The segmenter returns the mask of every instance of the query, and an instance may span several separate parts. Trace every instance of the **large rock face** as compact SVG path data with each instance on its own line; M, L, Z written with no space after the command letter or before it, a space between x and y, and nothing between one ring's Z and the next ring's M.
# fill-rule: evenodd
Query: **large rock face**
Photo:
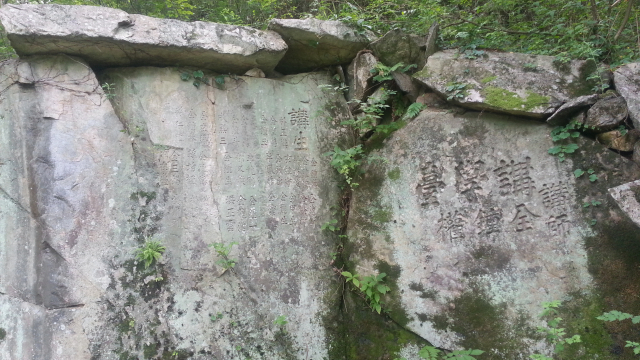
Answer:
M119 131L123 128L90 68L79 60L66 56L56 56L4 62L0 71L3 92L0 99L0 242L0 326L6 334L0 345L0 359L87 359L91 357L88 335L96 329L95 322L108 326L99 316L109 303L105 295L112 281L112 262L116 256L130 257L131 243L126 242L128 192L132 186L133 151L127 136Z
M348 64L353 60L358 52L366 47L375 37L370 31L362 34L355 29L339 21L325 21L312 18L306 19L275 19L270 22L268 28L280 34L289 47L289 49L276 69L282 73L289 74L315 70L334 65Z
M259 68L265 71L271 71L286 52L287 46L277 34L244 27L204 22L188 23L176 20L160 19L130 14L116 9L87 6L41 5L8 5L0 8L0 20L12 45L20 56L63 53L81 57L93 66L130 66L134 65L169 66L189 66L221 72L241 74L252 68Z
M486 110L537 118L545 118L554 113L555 109L572 98L589 94L595 83L586 80L596 69L595 63L583 61L573 61L566 63L554 62L555 58L550 56L533 55L512 53L503 53L487 51L472 60L467 58L456 50L444 50L430 56L424 69L414 75L415 78L443 96L465 107L478 110Z
M547 125L496 115L473 113L458 117L448 113L423 111L414 121L395 133L381 150L373 152L387 161L366 167L350 207L348 242L345 249L350 267L363 276L384 272L392 289L386 308L393 319L438 347L481 349L505 359L523 359L535 351L551 354L550 346L535 335L542 302L563 299L570 307L599 295L599 262L591 258L605 253L589 253L586 246L593 237L600 248L610 241L640 241L637 234L607 233L596 225L635 228L607 197L607 188L638 177L640 172L635 165L588 140L581 141L578 155L562 163L546 152L552 145ZM577 179L572 173L578 168L594 170L598 180L592 183L584 175ZM600 323L593 331L603 331Z
M321 358L329 356L337 325L338 285L328 265L334 241L321 233L319 225L330 218L329 207L337 202L339 192L321 155L338 140L325 116L341 117L348 111L344 100L317 88L331 80L327 74L314 73L274 80L245 77L227 80L223 90L204 85L198 88L181 80L177 69L129 68L108 71L105 76L112 90L105 95L89 67L77 59L61 56L3 63L3 91L0 113L0 154L0 264L3 274L0 278L0 326L7 334L0 343L1 359L68 359L165 358L194 359L227 358L284 359ZM133 256L147 238L159 241L167 248L161 261L147 268ZM219 264L220 257L208 244L234 244L229 257L237 261L235 268L226 270ZM282 327L273 323L282 314L290 324Z
M622 66L614 72L614 83L617 91L626 101L628 107L629 115L636 129L640 129L640 99L637 97L640 92L640 63L631 63Z

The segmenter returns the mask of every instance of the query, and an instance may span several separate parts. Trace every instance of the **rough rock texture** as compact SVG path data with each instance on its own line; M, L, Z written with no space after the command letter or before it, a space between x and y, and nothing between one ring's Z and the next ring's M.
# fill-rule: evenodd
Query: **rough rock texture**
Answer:
M285 74L289 74L316 70L324 67L350 63L359 51L363 49L376 38L369 32L362 34L340 21L325 21L312 18L306 19L273 19L269 24L268 29L277 32L284 40L289 48L284 57L277 66L276 70Z
M6 338L0 344L0 359L90 359L89 335L96 329L96 322L105 324L98 316L109 305L105 295L112 280L112 260L118 256L129 256L130 245L124 245L128 201L133 155L127 136L119 131L123 128L90 68L78 59L65 56L54 56L2 62L0 70L0 272L0 325L6 332Z
M90 6L42 5L8 5L0 8L0 20L12 45L20 56L39 54L51 54L62 53L79 56L93 66L130 66L135 65L170 66L189 66L221 72L241 74L254 67L271 72L288 48L277 34L245 27L204 22L185 22L131 14L115 9Z
M626 101L628 108L630 117L636 129L640 129L640 99L637 94L640 94L640 63L631 63L620 67L614 72L614 82L616 90Z
M613 150L629 152L634 150L634 146L640 137L640 131L633 129L628 131L623 135L620 130L615 130L603 133L597 135L597 140L602 144Z
M391 74L396 84L401 91L405 93L411 102L415 102L420 93L425 88L421 84L414 80L411 76L401 72L395 71L391 73Z
M388 32L381 38L371 43L369 47L381 62L390 67L395 65L401 62L406 65L415 64L419 70L425 65L427 56L425 51L426 47L426 37L406 33L399 29L395 29Z
M328 74L314 73L274 80L248 77L228 78L222 89L182 81L178 70L165 68L120 68L103 74L113 90L105 95L89 67L78 59L62 56L5 62L1 71L0 139L0 326L7 335L0 343L0 359L91 359L170 358L186 359L297 359L330 357L338 320L339 283L328 265L334 241L318 227L331 217L329 207L337 203L339 191L331 169L321 155L340 140L325 116L340 120L348 112L344 99L321 91L317 86L331 82ZM133 257L146 238L160 241L167 248L160 262L147 268ZM228 257L238 260L234 269L225 271L210 243L236 243ZM282 328L272 322L283 314L289 323Z
M377 63L377 59L371 53L365 52L357 56L348 67L348 87L347 100L367 101L365 100L374 90L372 78L375 74L370 73L372 69L374 69ZM357 107L357 103L352 103L349 105L352 111Z
M599 98L597 94L592 94L578 97L569 101L556 110L554 114L547 119L548 124L556 126L563 125L567 124L572 116L581 111L588 109L592 105L596 103Z
M609 189L609 193L623 212L640 228L640 179L635 181L631 182Z
M524 359L535 350L550 355L553 349L535 335L541 303L553 299L563 299L567 307L581 316L578 320L572 314L563 325L574 329L593 306L599 316L605 287L613 292L620 286L630 290L633 285L613 265L619 258L606 262L612 251L623 244L640 241L640 236L606 197L607 188L640 176L640 170L631 162L586 139L579 139L579 150L562 163L546 152L552 145L547 125L497 115L473 113L457 116L443 112L423 111L416 119L387 139L382 149L374 152L387 161L366 166L351 204L348 226L349 241L345 247L348 269L364 276L385 272L391 289L386 306L391 318L438 347L482 349L502 359ZM593 168L598 178L593 184L585 177L575 178L573 170ZM586 350L588 360L601 351L599 344ZM604 333L604 327L593 322L589 326L594 334ZM585 208L582 203L596 200L603 204Z
M615 128L623 122L628 116L627 106L624 98L616 96L611 96L597 101L587 112L587 115L585 121L585 125L591 127L596 131L606 131Z
M573 61L563 64L554 62L555 58L548 56L493 52L489 51L475 59L467 59L456 50L446 50L433 54L428 58L426 66L413 76L418 80L445 97L451 97L452 101L468 108L480 110L486 110L537 118L545 118L554 113L559 106L573 98L591 93L594 84L586 79L596 68L595 63L584 61ZM454 91L459 89L459 95L455 96Z

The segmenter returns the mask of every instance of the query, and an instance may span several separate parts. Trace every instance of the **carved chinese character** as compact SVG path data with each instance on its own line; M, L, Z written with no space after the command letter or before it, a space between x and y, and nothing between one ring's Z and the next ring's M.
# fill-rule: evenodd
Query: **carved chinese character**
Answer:
M533 185L534 183L530 175L531 164L530 166L531 158L526 156L525 162L516 162L512 160L508 162L504 160L500 160L500 166L493 171L498 177L500 191L499 191L500 195L507 195L511 194L515 195L522 194L530 196L535 188Z
M477 233L480 234L487 235L493 233L502 231L502 220L503 216L502 209L498 207L492 207L490 208L484 208L480 210L476 219L476 225L478 229Z
M543 198L543 202L544 206L548 208L553 210L557 210L562 212L566 210L569 206L570 202L570 194L566 183L559 182L557 183L547 184L543 184L542 188L539 192Z
M290 122L292 126L296 126L296 125L300 127L305 128L310 125L309 124L309 118L307 110L303 109L293 110L292 108L292 111L288 113L290 117Z
M467 220L457 209L453 214L449 212L439 220L440 230L443 231L446 238L451 241L461 240L465 238L464 229Z
M532 222L534 217L539 217L539 215L536 215L526 208L525 204L520 204L516 206L516 214L514 218L511 222L516 222L516 231L519 232L531 229L533 228Z
M461 162L456 166L456 170L459 176L459 180L457 183L457 187L459 192L467 195L469 200L475 200L475 190L482 190L481 182L487 179L484 162L478 159L471 159L469 160L465 160Z
M307 137L302 136L302 132L299 132L299 136L296 137L294 141L294 149L297 150L307 150L308 148L308 141Z
M418 187L422 197L421 205L425 206L428 205L439 205L437 196L440 190L446 186L442 180L442 169L432 162L429 161L422 164L420 168L420 176L421 178L418 184Z
M563 236L568 233L570 229L570 225L568 217L565 213L561 215L553 216L553 215L548 218L547 224L548 228L553 235L558 235Z

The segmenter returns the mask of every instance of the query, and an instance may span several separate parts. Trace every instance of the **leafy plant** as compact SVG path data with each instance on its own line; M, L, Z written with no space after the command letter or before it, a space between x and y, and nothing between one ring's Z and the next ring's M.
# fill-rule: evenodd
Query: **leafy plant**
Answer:
M147 239L141 248L136 250L136 256L139 260L144 261L145 269L149 267L154 261L158 261L161 259L162 255L166 249L160 242Z
M352 188L358 187L358 183L353 181L358 167L364 154L361 144L354 147L343 150L336 145L333 150L322 155L331 157L331 161L330 163L345 179L348 185Z
M461 99L465 97L465 91L467 87L467 84L457 82L448 83L444 90L446 91L448 95L447 100L457 99Z
M622 136L626 135L628 133L628 129L623 125L620 125L617 130L619 131Z
M282 327L288 323L287 319L286 321L286 316L282 315L281 315L275 319L273 323L278 326Z
M583 208L586 208L590 206L597 207L595 206L601 205L601 202L599 201L594 201L588 202L583 203Z
M526 63L523 65L523 69L526 71L536 71L538 68L536 64L534 63Z
M461 360L475 360L475 357L484 353L484 351L475 349L469 350L456 350L446 354L442 351L432 346L425 346L420 350L418 354L422 359L433 360L454 360L452 359Z
M340 229L338 225L338 220L336 219L332 219L326 222L321 226L321 230L328 230L332 232L338 231Z
M545 327L540 326L537 331L545 335L546 339L554 345L554 351L556 354L562 352L567 344L572 344L581 342L580 335L575 335L568 337L564 328L560 328L559 325L563 318L557 316L558 312L557 310L561 305L561 301L552 301L550 302L542 302L543 310L539 317L543 318L551 316L552 318L547 321L547 326ZM534 354L529 358L539 360L553 360L543 355Z
M190 72L186 71L181 74L181 79L184 81L188 81L192 79L193 79L193 84L197 89L201 84L205 83L203 84L209 85L208 81L205 77L203 71L199 70L195 70L197 71ZM218 79L221 76L217 76L219 77L216 77L216 84L218 84ZM224 77L222 77L222 84L224 84Z
M405 113L404 118L412 119L413 118L417 116L420 112L426 108L426 106L420 103L412 103L407 109Z
M115 84L113 83L108 83L106 82L101 85L101 86L107 99L112 99L116 96L115 91Z
M635 316L631 314L622 312L615 310L608 312L596 318L599 320L610 322L617 321L623 321L631 318L632 323L636 324L640 323L640 316ZM627 339L625 347L629 347L633 349L634 354L639 355L640 353L640 343L636 342L628 341Z
M385 273L381 273L375 276L366 276L360 280L358 279L359 275L346 271L341 273L344 276L347 283L351 282L366 298L372 310L376 311L379 315L383 303L381 300L382 296L390 290L390 288L382 282L386 275Z
M211 321L214 322L218 320L222 319L223 315L223 314L219 312L215 315L211 315L210 318Z
M415 64L411 64L406 66L401 62L389 67L378 61L373 69L369 70L373 74L378 74L373 77L373 81L381 82L393 79L391 72L398 71L404 73L418 66Z
M216 264L220 266L224 269L223 272L230 269L234 268L238 260L229 258L229 255L231 251L233 246L239 244L236 242L231 242L230 244L226 245L222 243L213 243L208 246L213 247L217 254L221 258L216 261Z

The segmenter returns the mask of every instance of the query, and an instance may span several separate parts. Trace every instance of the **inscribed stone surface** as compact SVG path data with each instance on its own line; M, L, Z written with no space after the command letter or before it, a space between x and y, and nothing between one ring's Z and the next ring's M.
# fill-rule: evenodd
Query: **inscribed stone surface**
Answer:
M320 224L330 217L329 207L337 202L337 184L328 174L333 173L322 153L329 150L337 138L327 121L328 113L340 116L347 110L344 99L322 91L317 85L329 83L329 75L318 73L304 74L276 80L246 77L226 78L223 86L196 86L180 80L180 72L174 69L139 68L108 70L106 80L115 84L115 108L128 129L136 156L136 173L149 218L132 236L160 238L167 247L165 267L172 278L171 289L178 314L168 319L168 325L182 341L176 345L225 358L239 343L244 349L236 355L257 358L279 359L287 356L319 358L326 355L329 334L322 323L336 308L331 293L332 271L327 267L333 242L320 231ZM228 256L238 261L236 267L226 271L219 263L220 256L209 245L214 243L237 244ZM286 334L278 332L273 320L283 314L294 327ZM210 322L209 315L224 316L224 321ZM230 321L239 327L229 326Z
M616 165L619 173L614 176L604 176L605 164L616 155L583 141L580 149L599 177L595 186L584 176L577 178L573 175L579 157L562 162L547 153L552 144L547 125L519 119L474 113L458 116L446 113L425 111L411 123L394 134L377 153L388 161L368 168L354 195L349 222L350 255L358 273L366 275L388 269L389 281L395 281L399 289L388 306L396 320L403 321L403 312L407 327L438 347L457 348L477 339L476 348L503 354L507 358L516 358L536 349L549 353L548 345L533 338L542 302L569 298L569 294L582 293L585 297L592 289L592 277L587 268L587 251L584 244L587 236L597 236L590 216L602 222L608 216L621 219L609 211L613 205L606 197L606 185L638 175L638 170L625 160ZM587 215L582 203L594 200L602 201L602 215ZM484 328L492 334L479 333Z

